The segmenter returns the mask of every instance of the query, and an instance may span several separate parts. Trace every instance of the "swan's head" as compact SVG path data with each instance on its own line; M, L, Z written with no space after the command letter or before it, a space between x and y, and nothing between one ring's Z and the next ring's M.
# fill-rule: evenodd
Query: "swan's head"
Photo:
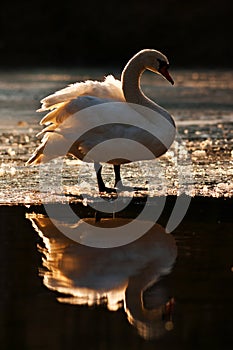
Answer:
M146 69L151 71L155 73L159 73L160 74L165 78L166 78L173 86L174 82L168 71L169 67L169 62L166 56L160 52L156 50L151 49L147 49L139 52L136 56L138 55L138 56L142 62L145 68Z

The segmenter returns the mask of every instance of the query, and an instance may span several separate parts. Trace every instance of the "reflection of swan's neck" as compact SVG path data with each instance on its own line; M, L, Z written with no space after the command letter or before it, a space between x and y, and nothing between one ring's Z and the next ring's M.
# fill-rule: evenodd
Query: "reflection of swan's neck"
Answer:
M152 285L157 281L159 277L159 273L154 273L154 265L141 271L139 275L131 277L129 280L128 286L126 291L124 307L130 322L131 323L136 325L139 322L147 322L151 319L156 318L160 315L160 310L158 309L149 310L145 309L144 304L143 297L144 291Z
M122 73L121 79L122 83L122 87L125 98L128 103L132 103L141 105L151 109L159 113L174 125L174 121L168 112L160 106L148 98L142 91L140 85L140 80L143 73L146 69L146 65L147 53L145 52L143 56L134 56L127 64L124 69Z

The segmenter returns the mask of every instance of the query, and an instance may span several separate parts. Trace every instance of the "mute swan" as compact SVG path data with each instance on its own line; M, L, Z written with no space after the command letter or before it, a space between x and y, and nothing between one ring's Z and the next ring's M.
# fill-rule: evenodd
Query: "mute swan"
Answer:
M40 134L44 134L41 144L28 161L27 164L39 164L64 154L60 153L57 150L62 147L61 140L57 135L62 135L63 139L69 137L73 130L72 128L75 122L72 118L77 112L83 111L89 107L101 105L113 115L118 110L118 115L124 114L124 123L106 125L105 116L100 121L102 126L98 129L92 127L92 121L90 121L90 131L82 136L77 142L74 142L67 152L82 160L93 146L107 139L122 138L139 140L145 147L151 150L156 158L165 153L172 143L175 136L175 125L172 116L164 109L145 96L140 87L140 78L145 69L164 76L171 84L175 84L168 71L169 65L168 59L161 52L150 49L146 49L139 52L129 60L124 69L121 76L121 82L110 75L102 82L89 80L73 84L48 96L41 100L42 106L38 111L49 111L41 121L40 125L47 125ZM128 117L127 113L121 110L123 104L111 103L113 102L125 102L146 107L158 113L162 118L164 122L172 126L168 132L162 124L154 125L166 139L166 146L147 132L133 125L133 119ZM128 162L127 157L114 159L107 162L114 165L115 179L115 187L123 187L120 172L120 165ZM100 192L111 192L112 190L106 187L103 181L101 174L102 166L100 166L99 161L94 159L96 175ZM44 154L45 146L52 145L54 149L49 156ZM88 118L83 118L80 122L88 124ZM117 148L122 147L124 153L124 147L122 143L118 143ZM90 120L94 120L95 115L92 115ZM147 116L141 116L143 124L143 118L147 118ZM97 119L102 118L98 114ZM154 122L150 120L152 127ZM69 128L70 134L66 133Z

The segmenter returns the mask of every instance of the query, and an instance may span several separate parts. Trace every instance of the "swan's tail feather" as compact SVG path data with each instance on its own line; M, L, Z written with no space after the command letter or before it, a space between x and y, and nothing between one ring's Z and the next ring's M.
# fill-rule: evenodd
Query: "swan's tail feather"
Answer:
M48 126L43 129L43 130L36 134L36 137L41 137L39 136L43 135L48 132L51 133L51 132L55 132L55 131L59 133L60 129L55 126L57 125L53 124L49 124Z
M53 110L45 115L40 122L40 125L44 125L47 124L52 123L56 125L61 123L71 114L67 113L66 107L66 103L61 103L63 104L60 104L59 108Z
M56 109L62 106L64 102L65 101L61 102L60 102L56 104L54 104L50 106L45 108L43 105L38 109L37 108L36 112L44 112L50 110L52 110L56 108ZM42 99L41 103L43 101Z
M44 153L45 144L47 143L44 143L40 145L35 151L26 163L26 165L36 165L44 162L43 160L44 156L43 151Z
M53 159L57 158L66 154L65 151L67 149L69 142L60 132L59 129L51 130L53 129L45 131L43 129L42 133L45 132L40 144L26 163L26 165L37 165L42 163L46 163L52 160ZM50 126L53 127L53 125Z
M37 165L42 163L46 163L55 158L61 155L57 150L56 143L55 145L51 147L50 144L47 143L51 134L45 134L45 135L42 140L41 143L34 152L25 165ZM46 145L47 147L45 151L45 149ZM54 133L53 136L55 136L56 137Z

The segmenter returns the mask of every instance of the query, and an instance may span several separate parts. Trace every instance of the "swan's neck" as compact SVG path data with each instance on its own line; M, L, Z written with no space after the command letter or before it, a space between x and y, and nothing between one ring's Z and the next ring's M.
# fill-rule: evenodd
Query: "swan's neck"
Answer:
M146 96L144 94L141 89L140 84L140 80L143 73L146 69L145 65L142 61L136 58L132 58L128 63L124 69L121 77L123 93L127 102L141 105L149 108L159 113L168 120L174 125L173 119L169 113L163 108L150 99Z
M142 65L138 64L137 60L131 60L126 66L122 73L122 77L121 78L123 91L125 98L127 102L132 103L143 105L147 104L150 100L144 95L140 87L140 79L142 75L146 68Z

